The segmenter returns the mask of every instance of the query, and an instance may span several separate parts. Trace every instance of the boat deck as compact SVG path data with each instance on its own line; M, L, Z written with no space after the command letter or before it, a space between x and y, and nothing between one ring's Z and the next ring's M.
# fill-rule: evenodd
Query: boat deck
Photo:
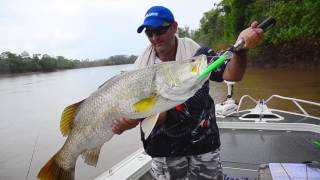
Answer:
M320 134L309 132L276 131L264 130L240 130L222 129L220 133L222 146L221 157L225 165L229 163L235 165L238 163L242 167L258 169L259 164L264 164L272 162L281 162L300 163L308 161L320 160L320 150L311 142L314 140L320 139Z
M243 111L241 112L232 114L232 115L225 118L217 118L220 131L221 147L221 157L224 169L224 174L229 178L235 178L256 179L259 175L259 169L263 164L274 163L302 163L320 160L320 149L312 142L320 139L320 120L311 117L307 117L278 111L271 111L283 117L283 120L265 120L261 121L253 120L242 120L238 118L250 111Z

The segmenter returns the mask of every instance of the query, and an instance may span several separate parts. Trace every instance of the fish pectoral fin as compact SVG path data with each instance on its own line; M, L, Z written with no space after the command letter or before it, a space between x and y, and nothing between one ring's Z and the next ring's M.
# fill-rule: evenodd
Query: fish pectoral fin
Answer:
M151 133L159 117L159 115L160 113L157 114L144 119L141 123L141 129L144 134L144 137L146 140Z
M102 146L102 145L95 148L84 151L81 155L81 156L84 160L84 162L88 165L96 167L97 165L97 164L99 157L100 151Z
M147 98L145 98L134 104L133 105L133 109L137 112L146 112L153 108L155 105L158 98L158 96L151 96Z
M60 124L60 130L63 136L68 136L71 131L73 123L74 118L77 111L79 107L82 103L85 100L83 100L79 102L71 105L65 108L62 114Z

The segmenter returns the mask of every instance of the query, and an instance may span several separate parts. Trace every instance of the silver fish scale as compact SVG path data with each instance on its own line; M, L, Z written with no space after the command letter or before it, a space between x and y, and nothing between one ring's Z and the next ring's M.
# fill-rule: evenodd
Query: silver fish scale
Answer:
M164 97L162 93L175 91L166 91L166 89L174 87L179 91L179 95L185 91L184 97L190 98L202 85L207 80L204 78L199 80L195 78L188 81L184 82L182 77L190 74L192 67L191 63L184 63L176 62L164 63L133 71L123 73L112 78L102 85L98 90L93 93L81 104L77 113L73 124L73 128L62 149L58 154L59 164L63 164L63 167L73 167L78 156L85 150L94 148L105 143L107 141L112 138L113 134L111 128L112 120L124 117L134 119L147 117L154 114L165 111L183 102L188 99L176 100L172 100L171 95L166 93ZM133 104L151 96L156 96L157 98L155 106L147 112L136 112L133 108Z

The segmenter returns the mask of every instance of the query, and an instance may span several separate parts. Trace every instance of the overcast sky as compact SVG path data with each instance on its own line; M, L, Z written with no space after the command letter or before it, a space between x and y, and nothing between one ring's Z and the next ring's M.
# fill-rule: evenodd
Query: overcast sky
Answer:
M214 7L214 3L221 1L219 0L203 0L199 1L189 0L0 0L0 52L8 51L19 54L23 51L27 51L31 54L38 53L56 56L60 55L68 58L87 59L98 59L121 54L129 55L133 54L138 55L143 51L148 42L144 33L140 34L136 32L137 27L142 24L145 12L153 5L163 5L171 9L180 27L188 26L192 29L197 29L203 13L208 11Z

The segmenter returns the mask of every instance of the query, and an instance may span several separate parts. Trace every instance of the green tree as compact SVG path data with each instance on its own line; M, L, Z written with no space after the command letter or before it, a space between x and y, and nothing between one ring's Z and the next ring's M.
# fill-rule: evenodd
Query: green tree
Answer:
M182 28L179 27L178 30L178 36L181 37L186 37L191 38L194 33L194 31L190 30L191 29L187 26L186 26Z
M8 60L6 59L0 58L0 72L1 74L5 74L10 73L10 65Z
M52 57L48 55L43 55L42 59L39 62L39 63L41 66L43 71L55 71L57 68L57 60Z

